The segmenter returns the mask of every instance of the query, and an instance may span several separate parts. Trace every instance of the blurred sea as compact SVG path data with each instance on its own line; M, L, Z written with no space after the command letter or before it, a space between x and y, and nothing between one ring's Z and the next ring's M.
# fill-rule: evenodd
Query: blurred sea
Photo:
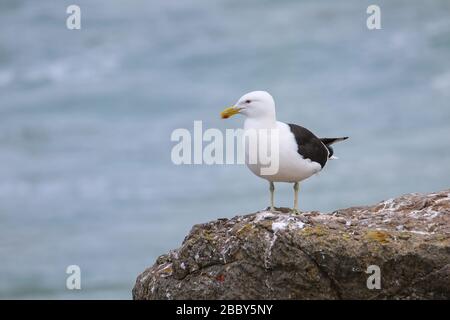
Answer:
M104 0L50 1L0 0L0 298L130 298L136 276L160 255L179 245L193 224L263 209L268 203L268 185L241 166L174 166L170 159L172 130L179 128L193 129L193 120L203 120L204 127L231 128L242 126L242 117L221 121L218 116L222 108L235 102L242 94L255 89L268 90L276 98L278 119L304 125L321 136L350 135L349 140L336 146L335 151L340 160L331 162L323 173L303 183L300 198L300 209L329 211L339 208L373 203L405 193L434 191L450 187L450 1L376 1L382 9L382 30L370 31L366 28L366 7L374 1L267 1L261 0L239 1L172 1ZM80 265L82 273L82 291L69 291L65 289L66 267L73 264ZM77 3L82 9L82 30L66 30L66 6ZM275 203L280 206L292 206L292 185L278 184Z

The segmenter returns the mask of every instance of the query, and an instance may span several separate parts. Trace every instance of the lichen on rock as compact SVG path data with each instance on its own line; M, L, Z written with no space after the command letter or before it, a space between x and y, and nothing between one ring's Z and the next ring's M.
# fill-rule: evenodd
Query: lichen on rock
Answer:
M450 299L450 190L425 195L411 194L385 201L373 206L348 208L327 214L316 212L304 212L299 215L293 215L285 208L278 208L276 212L264 211L227 219L221 219L194 226L179 248L159 257L154 265L138 276L133 292L133 299ZM372 265L379 266L381 275L381 289L369 289L367 285L367 268Z

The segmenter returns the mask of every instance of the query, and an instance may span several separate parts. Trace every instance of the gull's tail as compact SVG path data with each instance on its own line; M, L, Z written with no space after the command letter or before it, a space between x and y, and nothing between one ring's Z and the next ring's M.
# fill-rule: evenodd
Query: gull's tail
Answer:
M330 146L333 144L348 139L348 137L340 137L338 138L320 138L320 139L322 142L327 148L329 152L329 158L332 159L338 159L337 157L333 156L334 152L333 148Z

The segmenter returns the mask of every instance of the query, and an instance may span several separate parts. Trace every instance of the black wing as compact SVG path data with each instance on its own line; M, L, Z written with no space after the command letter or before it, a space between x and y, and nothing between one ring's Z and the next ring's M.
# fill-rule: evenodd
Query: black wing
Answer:
M294 136L298 146L298 153L304 158L319 163L323 169L327 161L329 153L327 148L318 137L315 136L312 132L305 128L294 124L288 124L290 129Z

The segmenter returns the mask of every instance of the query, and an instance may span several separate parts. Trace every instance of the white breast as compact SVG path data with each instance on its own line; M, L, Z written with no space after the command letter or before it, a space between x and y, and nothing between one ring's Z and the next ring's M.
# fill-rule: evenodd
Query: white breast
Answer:
M258 156L256 163L250 163L249 159L249 144L245 142L244 146L246 154L246 163L250 170L256 175L269 181L278 182L298 182L306 179L318 172L322 169L319 163L303 158L297 151L298 147L294 136L290 130L289 126L285 123L277 121L273 127L278 128L279 142L279 153L278 170L275 174L269 175L262 174L261 169L269 165L261 163L260 159ZM252 131L267 130L267 124L254 121L248 121L249 119L245 121L244 128L244 132ZM258 140L258 148L262 147L260 140Z

